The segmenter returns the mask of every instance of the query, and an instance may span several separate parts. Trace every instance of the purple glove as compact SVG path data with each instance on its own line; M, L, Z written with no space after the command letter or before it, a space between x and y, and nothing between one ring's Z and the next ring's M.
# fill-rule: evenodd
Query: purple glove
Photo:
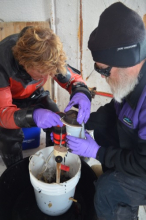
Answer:
M33 117L34 121L38 127L45 129L46 128L51 128L53 126L57 126L58 124L61 128L63 125L63 124L60 119L60 116L53 112L49 110L40 108L39 109L35 109L33 113Z
M96 158L96 155L100 147L90 135L86 131L85 133L86 139L83 139L75 137L68 135L66 136L67 142L68 147L72 150L71 152L78 155L86 157L89 157Z
M75 105L79 105L79 110L77 118L77 122L80 124L82 124L82 122L86 123L90 115L91 102L90 101L86 95L82 93L76 93L72 98L67 106L64 111L65 112L69 111L71 108L71 107Z

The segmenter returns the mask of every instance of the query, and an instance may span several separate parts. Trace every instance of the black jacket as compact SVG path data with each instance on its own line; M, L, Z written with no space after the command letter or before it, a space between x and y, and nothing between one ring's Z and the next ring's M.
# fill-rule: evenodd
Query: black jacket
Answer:
M139 82L136 86L134 90L123 100L123 103L119 104L113 100L108 104L98 109L97 112L92 113L90 118L86 126L86 128L90 130L94 130L94 134L96 142L101 146L97 154L97 159L108 168L117 170L129 175L142 176L146 177L146 64L145 62L140 72Z

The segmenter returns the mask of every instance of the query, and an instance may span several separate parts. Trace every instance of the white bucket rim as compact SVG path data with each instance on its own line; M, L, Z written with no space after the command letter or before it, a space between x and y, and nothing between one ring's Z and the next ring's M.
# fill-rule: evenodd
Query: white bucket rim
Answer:
M33 156L32 154L32 156L29 163L29 172L36 181L38 181L45 186L49 185L47 184L52 185L57 185L64 186L64 184L68 183L68 182L73 180L71 179L75 179L78 175L78 174L81 169L81 161L79 156L77 155L76 155L78 158L80 162L79 165L78 169L76 173L73 177L70 177L72 178L62 183L46 183L36 178L33 174L30 168L30 164L33 157L36 156L38 156L34 154ZM42 151L44 149L42 149L37 152L35 153L38 153ZM38 157L41 158L43 161L43 158L42 157ZM69 152L67 152L71 154L73 153Z

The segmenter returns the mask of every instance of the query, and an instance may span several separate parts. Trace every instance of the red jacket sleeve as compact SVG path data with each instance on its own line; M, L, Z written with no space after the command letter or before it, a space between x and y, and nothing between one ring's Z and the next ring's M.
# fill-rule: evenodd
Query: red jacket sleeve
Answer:
M0 88L0 126L8 129L16 129L20 128L15 124L14 118L14 114L16 110L17 111L20 109L16 107L18 106L12 104L12 97L10 89L10 87L6 87L4 88Z
M71 98L75 93L79 92L81 92L84 93L91 101L91 95L89 90L86 84L82 78L82 76L81 76L79 71L72 67L68 65L67 66L67 72L65 76L61 75L63 74L58 74L54 79L60 86L68 91L71 95Z

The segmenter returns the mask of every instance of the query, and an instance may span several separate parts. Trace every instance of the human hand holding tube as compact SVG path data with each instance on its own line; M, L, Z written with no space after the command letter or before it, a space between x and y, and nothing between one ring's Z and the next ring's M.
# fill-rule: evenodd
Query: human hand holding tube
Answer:
M35 109L33 113L33 119L37 126L38 127L45 129L46 128L51 128L51 127L59 125L61 128L63 125L63 124L61 120L60 121L60 116L57 114L49 110L40 108L39 109Z
M78 105L79 107L78 115L77 118L77 122L80 124L84 123L82 122L86 123L89 118L90 115L91 103L87 96L83 93L76 93L72 98L67 106L64 111L65 112L69 111L70 110L72 106Z
M100 147L96 142L90 135L90 134L87 133L89 132L85 132L86 139L83 139L75 137L68 135L66 137L67 144L70 149L71 149L72 153L76 154L80 156L96 158L96 155Z

